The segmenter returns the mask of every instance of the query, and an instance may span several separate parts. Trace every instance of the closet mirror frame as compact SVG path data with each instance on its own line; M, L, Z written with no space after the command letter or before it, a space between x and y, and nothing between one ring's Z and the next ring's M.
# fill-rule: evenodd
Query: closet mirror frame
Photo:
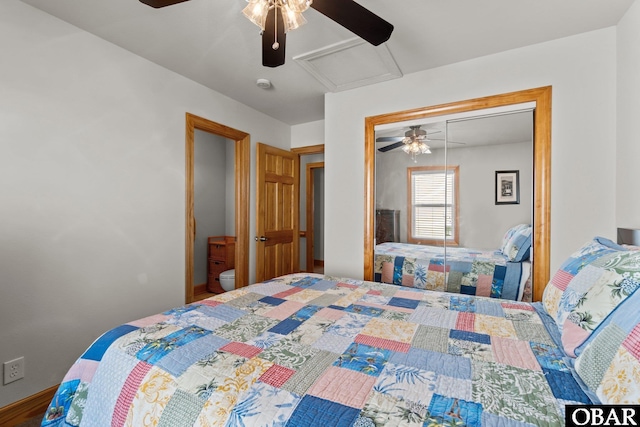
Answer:
M552 86L536 88L449 103L367 117L365 119L365 180L364 197L365 201L364 230L364 280L373 280L374 264L375 215L375 128L380 125L479 110L535 102L534 118L533 159L533 234L532 299L539 302L550 276L550 225L551 209L550 205L551 177L551 110Z

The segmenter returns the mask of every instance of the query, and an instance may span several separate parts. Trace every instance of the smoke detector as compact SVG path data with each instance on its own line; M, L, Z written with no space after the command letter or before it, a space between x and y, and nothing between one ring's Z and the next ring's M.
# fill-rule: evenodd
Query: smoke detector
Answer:
M258 87L262 88L263 89L269 89L271 86L271 82L267 79L258 79L256 83Z

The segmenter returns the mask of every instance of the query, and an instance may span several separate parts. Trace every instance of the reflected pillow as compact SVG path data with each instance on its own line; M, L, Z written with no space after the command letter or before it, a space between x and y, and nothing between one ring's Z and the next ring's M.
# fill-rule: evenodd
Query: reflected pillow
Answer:
M509 261L516 262L520 262L529 259L531 250L532 228L530 225L525 225L515 231L511 236L508 241L503 247L502 251Z
M507 230L502 239L502 241L500 249L501 252L506 255L507 251L506 250L509 243L512 237L519 231L530 227L530 225L528 224L519 224L514 226Z

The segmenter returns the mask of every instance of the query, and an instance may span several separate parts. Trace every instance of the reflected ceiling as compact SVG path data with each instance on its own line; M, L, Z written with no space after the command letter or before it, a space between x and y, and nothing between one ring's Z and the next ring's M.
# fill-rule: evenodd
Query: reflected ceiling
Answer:
M448 131L447 138L451 143L449 149L462 148L484 145L494 145L510 143L527 142L532 141L532 125L530 112L515 113L491 115L451 121L447 130L445 121L439 121L435 122L426 120L406 122L399 124L395 124L391 127L379 127L383 130L376 130L376 139L385 137L385 141L376 141L376 150L394 143L386 140L387 138L404 136L405 131L409 130L409 125L421 125L421 129L427 131L427 143L431 148L436 149L444 147L445 135ZM386 153L394 153L402 150L396 149ZM385 154L380 151L376 151L377 154Z

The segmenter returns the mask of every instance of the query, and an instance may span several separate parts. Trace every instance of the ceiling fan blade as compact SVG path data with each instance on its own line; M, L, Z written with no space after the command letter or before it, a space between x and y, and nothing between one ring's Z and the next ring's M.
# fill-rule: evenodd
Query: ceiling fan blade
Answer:
M189 0L139 0L143 3L155 8L160 8L180 3Z
M380 137L376 139L376 142L395 142L400 141L405 137Z
M385 42L389 39L394 28L393 25L373 13L359 4L352 0L314 0L310 6L370 43L377 46Z
M402 141L391 144L384 147L379 148L378 151L382 152L386 152L392 150L401 146L404 144Z
M284 30L284 24L281 13L276 13L277 8L274 7L268 12L265 25L265 30L262 34L262 60L263 66L272 67L277 67L285 63L286 34ZM275 19L277 19L277 37L276 32ZM274 44L277 40L277 49L274 49Z

